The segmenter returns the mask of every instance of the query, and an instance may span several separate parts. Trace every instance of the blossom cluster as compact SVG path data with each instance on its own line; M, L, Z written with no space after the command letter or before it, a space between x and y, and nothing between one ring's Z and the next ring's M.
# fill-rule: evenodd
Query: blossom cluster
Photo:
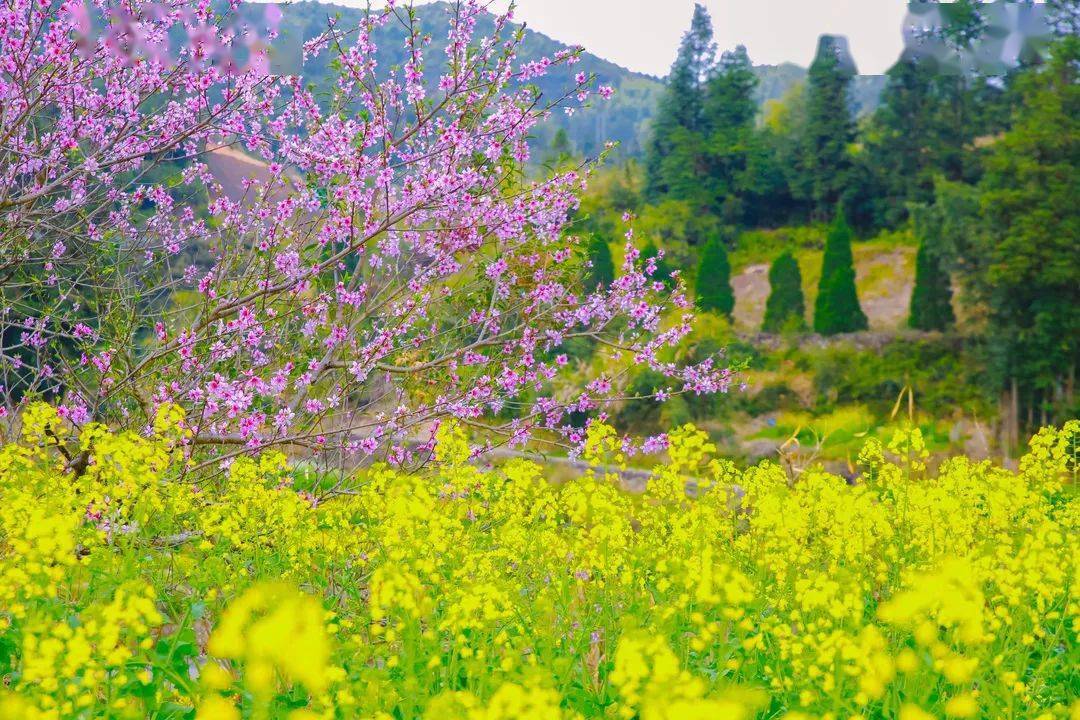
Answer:
M164 404L186 408L188 457L223 466L242 453L283 445L354 464L374 456L414 465L430 451L430 436L444 416L487 427L493 441L521 444L537 434L569 446L578 440L572 414L600 414L621 392L617 376L573 388L557 386L568 342L588 337L626 366L643 363L671 380L666 392L711 393L726 390L730 374L711 359L687 368L669 359L692 325L691 302L656 280L628 239L624 271L608 285L587 292L581 283L586 260L568 224L594 163L542 176L527 172L532 131L558 107L580 108L611 94L582 72L561 97L544 97L535 78L579 59L575 50L525 64L515 58L523 34L502 14L488 38L476 34L487 4L476 0L449 4L441 28L421 28L413 10L390 3L348 29L333 22L304 43L304 56L338 68L333 84L317 92L300 76L270 74L264 62L238 63L239 46L276 33L281 11L248 16L204 1L14 0L0 8L0 135L0 367L0 415L12 420L29 401L56 396L64 418L142 430ZM388 27L405 27L405 66L380 67L375 35ZM243 168L233 184L214 170L221 162ZM162 51L176 35L190 38L187 47ZM437 54L430 31L445 35L445 51Z
M26 718L191 717L201 720L349 718L765 718L1072 718L1080 716L1075 694L1080 606L1073 592L1080 567L1080 501L1076 494L1080 422L1039 432L1017 472L956 456L933 472L918 461L916 431L900 430L890 452L878 442L859 456L863 474L852 482L815 468L793 477L771 461L744 470L717 458L706 434L688 426L670 434L669 462L656 467L642 492L621 488L618 443L609 427L591 425L584 458L592 468L565 482L551 483L540 466L520 459L490 470L473 464L463 427L443 424L429 471L409 474L381 465L357 472L346 491L327 497L314 477L276 451L238 459L224 475L182 482L184 415L173 407L159 411L152 434L84 428L91 481L74 479L52 435L63 427L54 408L30 407L22 436L0 452L0 716ZM150 499L152 513L132 500L131 487Z

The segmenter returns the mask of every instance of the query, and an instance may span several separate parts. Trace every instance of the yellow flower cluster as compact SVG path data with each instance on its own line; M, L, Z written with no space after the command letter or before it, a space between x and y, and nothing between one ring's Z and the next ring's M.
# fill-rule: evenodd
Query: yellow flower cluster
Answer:
M549 483L541 466L518 460L488 471L471 464L468 437L453 423L440 427L434 465L423 475L370 467L332 494L296 471L279 452L235 460L225 472L192 478L179 451L187 431L179 408L161 408L146 436L70 426L43 404L26 412L21 440L0 449L0 718L186 717L201 720L354 718L427 720L769 718L847 720L854 718L1019 718L1080 720L1076 675L1080 660L1080 602L1073 595L1080 572L1080 501L1076 484L1080 421L1038 433L1017 472L957 457L930 471L919 432L901 429L891 443L869 441L857 461L862 473L853 483L815 467L795 476L769 461L743 470L717 458L707 435L689 425L672 433L669 463L656 467L643 493L625 492L613 470L590 469L568 482ZM598 423L589 429L585 460L595 465L622 464L615 432ZM84 470L70 469L79 452L87 458Z
M14 689L27 704L27 717L54 718L78 717L97 705L108 703L112 712L119 714L130 705L124 696L109 699L100 695L100 690L111 682L121 685L138 684L152 679L152 671L128 664L135 655L153 644L151 630L161 625L162 617L155 605L155 592L153 588L134 582L118 589L110 602L88 606L76 616L52 621L39 619L28 622L24 630L20 652L23 661Z

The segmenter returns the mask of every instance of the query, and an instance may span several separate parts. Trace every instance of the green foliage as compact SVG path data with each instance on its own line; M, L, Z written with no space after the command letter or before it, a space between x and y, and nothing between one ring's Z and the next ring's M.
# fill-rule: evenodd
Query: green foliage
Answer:
M708 140L703 160L709 177L705 186L712 195L709 199L712 208L724 224L741 224L754 197L762 192L761 183L767 181L767 174L762 172L767 162L764 146L759 142L753 125L757 112L755 93L758 81L745 48L739 45L735 50L723 53L720 62L713 72L705 89L703 116Z
M842 210L838 211L827 237L814 316L814 330L826 336L868 329L868 321L859 304L855 283L855 274L851 243L853 234Z
M980 137L991 135L1001 129L1000 108L1007 95L1003 90L988 83L986 79L944 73L931 61L903 57L888 73L881 105L862 134L867 151L860 156L864 186L861 191L870 206L868 222L878 227L894 227L906 220L908 203L932 202L936 176L953 181L978 180L979 166L969 147Z
M955 323L955 316L952 307L952 291L950 275L941 267L941 261L931 250L926 239L920 245L916 257L915 280L910 306L909 325L913 329L945 331Z
M591 179L587 191L581 197L574 224L575 231L584 234L598 234L610 241L621 236L626 230L621 216L628 211L636 212L640 206L643 181L643 174L637 162L630 161L617 166L606 166L598 168Z
M800 251L819 250L823 248L828 228L826 225L807 225L805 226L788 226L776 228L747 230L739 234L735 247L731 254L733 266L737 268L752 263L774 258L786 251Z
M711 21L707 9L696 3L690 29L683 36L676 59L667 80L667 86L658 106L653 120L652 133L646 156L646 195L652 200L668 193L675 193L678 198L697 190L697 168L694 162L686 162L696 151L694 147L702 142L702 108L701 89L707 73L711 68L715 51Z
M766 137L753 126L758 110L758 76L743 46L724 53L718 63L713 67L712 31L707 12L699 4L669 79L667 92L658 109L647 161L646 196L654 203L674 200L688 203L696 215L712 214L721 226L734 226L757 222L769 216L768 210L775 198L785 196L784 174Z
M654 205L646 205L634 222L635 229L640 236L653 240L665 248L669 263L673 263L684 269L696 269L697 249L703 246L708 239L722 231L718 218L711 214L698 211L688 201L669 199Z
M586 288L591 291L600 286L609 286L615 278L615 269L610 249L606 241L598 235L590 235L587 247L587 255L590 265L586 280Z
M809 191L809 198L816 216L823 217L841 198L847 186L852 165L849 146L855 140L855 125L851 115L848 92L852 73L844 65L841 55L843 49L838 38L826 35L820 38L816 56L809 69L807 91L806 119L802 137L799 169L804 176L803 184Z
M916 409L932 417L948 418L958 411L980 417L992 413L997 395L986 387L984 365L979 359L983 351L978 343L954 338L943 338L912 341L900 339L880 347L862 349L849 345L799 352L793 357L796 367L811 374L815 397L811 409L816 413L830 412L846 405L867 405L880 420L886 420L902 390L908 386L914 391Z
M790 330L800 330L805 328L805 303L802 287L802 278L798 263L791 251L785 251L773 262L769 272L770 293L767 301L762 331L774 333Z
M1080 39L1068 36L1057 43L1048 66L1024 74L1016 83L1020 100L1016 105L1012 128L993 144L986 160L986 174L976 189L942 183L938 189L937 214L963 279L966 298L981 305L988 314L987 336L998 388L1005 389L1016 383L1020 412L1029 418L1028 427L1047 418L1068 416L1076 410L1075 378L1080 362L1080 188Z
M997 410L998 394L987 383L984 343L976 338L942 334L914 340L902 337L889 341L867 336L863 341L844 341L822 346L813 341L799 342L797 337L771 350L758 349L747 356L751 361L743 376L750 389L721 398L708 416L721 427L748 428L761 425L746 418L769 419L768 429L740 435L751 445L732 444L732 454L752 446L754 437L784 441L799 426L820 431L835 419L856 414L863 418L860 427L847 422L848 429L855 432L888 425L896 419L893 412L898 396L907 388L913 392L916 415L926 421L925 431L943 436L947 444L949 430L959 418L990 418ZM843 445L831 444L827 457L844 460Z
M717 67L706 84L703 111L704 126L711 132L745 129L751 126L757 114L758 107L755 95L759 82L750 59L744 46L740 45L732 51L724 52Z
M568 134L565 128L559 128L554 135L545 163L546 164L553 167L562 167L573 161L574 155L574 150Z
M702 252L697 273L696 299L697 307L702 310L715 312L730 318L735 304L734 292L730 280L731 268L723 242L715 236L707 242Z

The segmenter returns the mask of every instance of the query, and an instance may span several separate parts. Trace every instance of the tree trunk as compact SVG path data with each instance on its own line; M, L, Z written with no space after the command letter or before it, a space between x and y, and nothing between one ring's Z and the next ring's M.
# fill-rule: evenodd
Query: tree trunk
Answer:
M1000 441L1002 454L1006 458L1011 458L1012 450L1018 444L1019 426L1019 395L1016 378L1011 378L1008 386L1002 393L1000 404Z
M1011 377L1011 398L1010 411L1012 420L1010 427L1010 457L1012 449L1016 447L1019 441L1020 405L1020 399L1017 378Z

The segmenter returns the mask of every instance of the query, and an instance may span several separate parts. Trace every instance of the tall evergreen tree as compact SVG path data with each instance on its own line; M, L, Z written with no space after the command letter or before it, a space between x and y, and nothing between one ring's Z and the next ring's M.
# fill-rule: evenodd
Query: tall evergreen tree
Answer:
M703 106L703 125L707 134L706 163L708 178L702 185L712 194L712 210L719 215L725 224L741 224L744 220L748 195L757 190L759 184L753 172L759 168L752 154L761 149L755 141L754 121L757 113L757 103L754 94L759 82L744 46L738 46L735 50L724 52L714 72L706 85Z
M943 73L932 59L910 52L889 70L879 106L864 134L865 151L862 155L873 177L875 197L875 221L878 226L895 227L906 220L909 203L929 203L933 200L935 178L941 176L953 182L973 174L974 165L967 148L977 136L997 133L1003 125L996 116L1001 114L1003 92L980 78L969 79L963 75Z
M734 291L730 282L731 267L725 247L719 238L714 236L705 244L699 262L697 276L696 299L698 308L704 311L711 311L725 316L730 320L735 302Z
M764 332L776 333L790 328L797 329L805 329L805 302L802 287L802 277L798 263L791 251L785 251L773 262L769 272L770 293L767 300L762 328Z
M723 52L720 59L705 86L705 96L703 102L703 123L708 131L713 132L718 130L741 129L752 126L758 111L757 101L754 94L760 84L745 46L739 45L733 50Z
M600 286L609 286L614 281L615 271L613 260L608 244L604 238L598 234L592 234L587 245L587 256L591 264L585 282L586 289L591 291Z
M952 291L950 275L941 267L941 259L933 254L925 237L920 244L916 257L915 278L911 300L908 323L910 328L928 331L943 331L954 325L955 317L952 306Z
M935 72L928 62L903 58L886 73L886 84L881 96L881 104L874 115L868 139L868 160L879 179L881 197L877 199L879 223L893 227L904 219L907 201L926 202L933 191L934 164L927 146L931 140L931 124L934 113L933 85Z
M855 136L855 125L852 117L849 99L849 86L855 71L847 51L846 39L824 35L820 38L817 53L808 73L806 119L801 145L801 171L805 174L815 217L825 217L841 198L847 186L852 163L849 148Z
M1008 397L1004 404L1018 412L1009 411L1010 442L1018 441L1021 424L1030 431L1039 425L1074 417L1080 408L1080 393L1076 393L1076 378L1080 370L1080 207L1076 200L1080 195L1080 38L1071 35L1056 42L1046 67L1024 71L1015 84L1020 100L1015 106L1012 127L992 145L986 160L986 171L972 199L972 189L943 182L935 208L956 195L967 199L966 217L957 211L944 218L944 234L957 249L965 296L987 310L987 339L992 377Z
M868 321L859 304L856 290L854 264L851 246L853 234L842 209L838 209L827 236L818 293L815 304L814 327L816 332L827 335L864 330L868 328Z
M715 51L711 18L703 5L696 3L690 28L683 36L676 59L668 76L666 88L653 119L651 136L646 153L646 196L654 200L668 193L673 187L691 187L695 165L673 157L673 150L702 137L702 87L714 63Z

